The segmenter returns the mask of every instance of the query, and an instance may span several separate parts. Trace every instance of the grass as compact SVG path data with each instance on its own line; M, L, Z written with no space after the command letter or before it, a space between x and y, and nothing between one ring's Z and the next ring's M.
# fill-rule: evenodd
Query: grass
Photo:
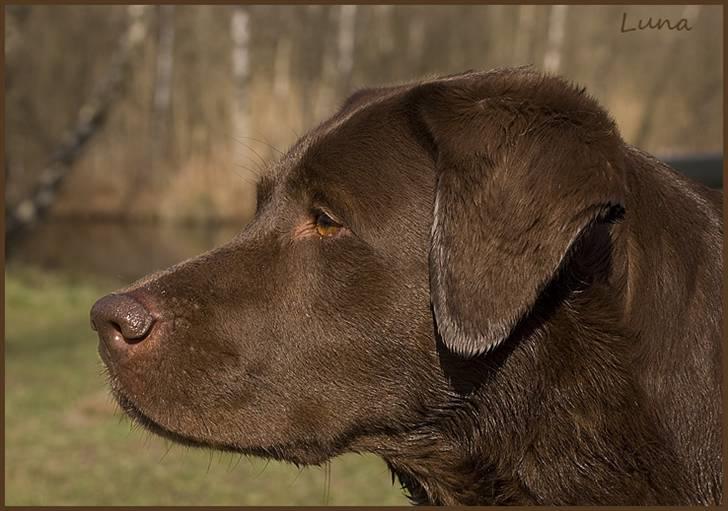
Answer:
M346 455L331 461L329 483L324 468L314 467L300 470L287 464L178 446L131 426L108 395L96 349L96 337L89 327L88 310L95 299L117 286L117 282L93 283L81 278L11 267L5 274L5 384L5 505L291 505L401 505L407 502L397 486L393 486L384 462L372 456Z

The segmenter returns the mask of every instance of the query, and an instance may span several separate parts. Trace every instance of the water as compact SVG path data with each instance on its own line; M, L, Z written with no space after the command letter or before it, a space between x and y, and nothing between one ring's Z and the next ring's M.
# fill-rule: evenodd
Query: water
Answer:
M122 282L131 282L149 273L169 266L223 244L233 238L244 226L242 220L239 225L229 224L209 226L185 226L149 223L68 221L54 220L37 226L16 244L8 260L9 265L21 263L25 266L35 266L46 270L92 278L113 279Z

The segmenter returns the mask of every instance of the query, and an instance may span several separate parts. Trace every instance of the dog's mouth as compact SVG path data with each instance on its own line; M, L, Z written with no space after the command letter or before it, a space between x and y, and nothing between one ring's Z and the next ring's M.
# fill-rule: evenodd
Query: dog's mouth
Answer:
M243 452L240 448L234 446L212 442L174 431L154 420L129 398L125 393L123 387L116 374L116 368L112 358L108 353L108 349L105 343L101 342L98 349L99 355L104 365L111 394L122 410L133 422L141 426L150 432L179 444L194 447L219 449L226 451Z
M199 436L193 433L176 430L154 419L154 413L137 404L129 395L117 372L120 369L108 352L108 348L102 341L97 349L103 364L111 394L125 415L135 424L156 435L181 445L198 448L216 450L292 463L297 466L320 465L334 455L342 453L345 445L343 439L352 437L352 432L341 435L341 439L323 444L317 438L307 438L302 441L286 443L269 443L262 446L240 445L236 443L221 442Z
M117 402L122 410L134 423L138 424L152 433L180 444L194 447L222 449L222 446L213 445L205 441L173 431L155 421L145 413L120 391L116 385L111 385L111 392ZM229 447L222 450L238 450Z
M112 395L124 413L135 423L154 434L181 445L205 449L211 449L245 455L291 462L295 464L308 464L303 461L290 456L290 451L295 447L291 445L276 445L268 447L243 447L231 444L212 441L177 432L161 424L153 419L138 406L125 394L119 381L114 375L111 367L109 365L107 372L109 379L109 387Z

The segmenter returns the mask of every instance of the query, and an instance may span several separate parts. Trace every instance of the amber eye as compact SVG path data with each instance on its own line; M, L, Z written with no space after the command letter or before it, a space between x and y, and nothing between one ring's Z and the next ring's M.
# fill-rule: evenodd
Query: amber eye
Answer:
M330 237L336 235L342 229L342 225L337 222L325 213L321 211L317 211L315 214L315 227L318 234L323 237Z

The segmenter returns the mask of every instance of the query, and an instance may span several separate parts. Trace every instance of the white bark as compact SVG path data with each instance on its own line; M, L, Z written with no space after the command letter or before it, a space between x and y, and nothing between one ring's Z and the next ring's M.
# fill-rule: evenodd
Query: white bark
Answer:
M290 89L291 59L292 55L292 44L290 39L282 36L277 42L274 60L273 94L277 98L282 99L288 96Z
M231 20L230 31L233 44L232 57L232 70L235 90L233 112L233 135L237 140L248 135L249 102L247 97L249 81L249 37L249 13L245 6L234 6Z
M322 58L322 68L321 77L319 81L316 97L314 104L314 114L316 118L321 118L331 111L333 105L336 100L336 89L339 84L337 72L339 54L338 41L340 33L341 12L334 7L330 7L329 15L333 18L326 25L331 28L331 33L324 34L325 42Z
M125 36L125 44L128 46L133 46L140 43L145 39L147 31L145 16L148 6L144 5L129 5L127 11L129 22L127 32Z
M391 26L392 22L391 18L393 6L391 5L384 4L371 6L375 9L375 17L377 25L377 32L378 45L380 54L387 54L393 50L395 44Z
M535 13L536 5L520 5L518 12L518 20L513 49L513 65L519 65L530 64L531 54L531 40L534 27Z
M546 72L555 73L559 72L562 62L563 45L565 33L565 24L568 6L566 5L552 5L549 20L547 40L547 47L544 58L543 67Z
M165 116L169 110L171 102L171 93L174 59L175 17L175 5L162 5L158 7L159 11L159 36L157 48L157 54L154 102L155 114Z
M702 5L686 5L682 12L681 18L687 19L690 26L694 26L696 20L699 15Z
M159 29L156 59L156 70L153 101L154 131L155 142L153 146L158 157L167 157L169 123L171 121L170 117L174 60L175 16L175 5L163 5L157 7L158 11Z
M409 22L407 30L407 54L408 52L410 62L418 64L421 58L424 47L425 37L425 14L418 11L413 12L412 17Z
M7 63L9 57L22 45L22 37L14 18L6 10L5 17L5 59Z
M338 38L338 71L344 82L348 82L353 68L353 60L355 37L355 26L357 7L356 5L342 5L340 8L339 31Z
M88 146L88 142L103 128L114 103L120 96L123 84L129 82L134 57L144 40L146 33L145 6L128 6L128 22L126 32L121 36L118 47L109 60L109 66L107 74L95 87L79 110L75 124L66 134L63 141L51 156L50 161L40 174L31 193L14 207L5 204L6 243L13 240L46 214L55 201L62 182L67 178L76 162Z
M671 42L665 49L662 55L662 62L653 78L651 90L647 93L639 125L632 142L637 147L644 148L653 130L655 117L660 101L664 96L674 72L674 62L679 61L677 57L682 50L682 39L678 37L673 37ZM684 7L681 17L687 19L689 24L693 27L702 7L698 5L689 5Z

